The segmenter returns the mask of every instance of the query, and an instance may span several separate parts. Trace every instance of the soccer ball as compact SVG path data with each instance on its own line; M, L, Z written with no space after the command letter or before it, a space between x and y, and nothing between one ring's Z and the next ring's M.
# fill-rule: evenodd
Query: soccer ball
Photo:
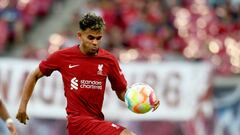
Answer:
M156 97L154 90L147 84L141 83L135 83L127 89L125 96L125 102L130 110L135 113L142 114L149 112L153 107L154 106L154 102L157 100Z

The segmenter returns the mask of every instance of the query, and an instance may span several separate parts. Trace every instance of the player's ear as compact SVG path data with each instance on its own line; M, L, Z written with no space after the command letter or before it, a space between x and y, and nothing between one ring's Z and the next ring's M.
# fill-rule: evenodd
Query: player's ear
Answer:
M79 31L77 32L77 36L80 40L82 35L81 31Z

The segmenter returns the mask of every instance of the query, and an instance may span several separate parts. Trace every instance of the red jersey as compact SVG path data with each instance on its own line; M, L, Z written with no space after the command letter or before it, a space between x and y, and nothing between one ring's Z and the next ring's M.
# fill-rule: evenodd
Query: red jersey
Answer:
M79 45L77 45L72 47L60 50L52 54L45 60L41 61L39 66L40 70L44 75L49 76L52 72L56 70L61 73L64 86L65 96L67 101L67 105L66 109L68 116L79 116L84 119L88 117L97 118L95 119L103 120L104 116L102 112L102 107L103 103L106 80L108 78L111 84L112 89L116 91L126 91L127 83L122 73L117 60L112 54L103 49L99 49L98 54L93 56L84 55L80 50Z

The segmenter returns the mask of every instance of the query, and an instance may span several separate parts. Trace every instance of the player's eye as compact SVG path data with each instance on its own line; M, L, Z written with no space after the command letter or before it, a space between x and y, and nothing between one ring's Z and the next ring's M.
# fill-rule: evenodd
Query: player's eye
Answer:
M89 35L87 38L90 40L94 40L96 38L93 36Z
M93 39L99 40L103 37L101 36L95 37L91 35L90 34L87 38L90 40L95 40Z
M95 38L98 40L99 40L103 37L101 36Z

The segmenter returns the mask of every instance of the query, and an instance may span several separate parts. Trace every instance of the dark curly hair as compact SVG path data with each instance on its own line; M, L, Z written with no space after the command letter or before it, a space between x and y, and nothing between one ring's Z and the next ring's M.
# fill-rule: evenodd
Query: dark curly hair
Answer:
M102 18L102 17L95 15L97 14L92 13L88 13L86 14L81 18L79 22L79 26L80 30L87 30L85 29L90 28L92 30L103 30L104 28L104 22Z

